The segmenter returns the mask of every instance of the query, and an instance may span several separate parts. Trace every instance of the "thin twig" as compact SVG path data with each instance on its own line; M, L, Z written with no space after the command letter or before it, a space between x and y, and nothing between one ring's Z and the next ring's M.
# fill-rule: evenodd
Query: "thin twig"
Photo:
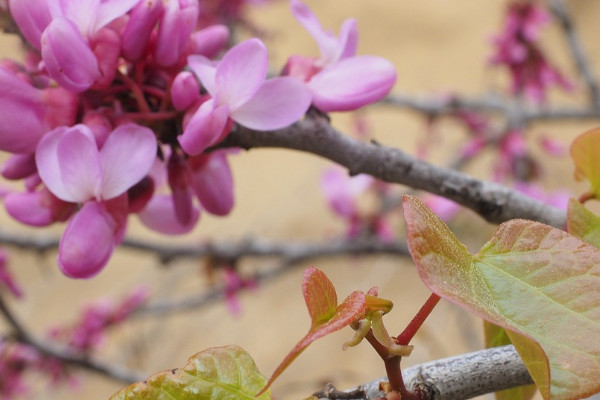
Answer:
M562 0L550 0L550 9L560 24L566 37L572 57L580 74L583 78L588 88L590 99L596 109L600 109L600 88L596 79L593 74L588 58L585 53L571 16L567 8Z

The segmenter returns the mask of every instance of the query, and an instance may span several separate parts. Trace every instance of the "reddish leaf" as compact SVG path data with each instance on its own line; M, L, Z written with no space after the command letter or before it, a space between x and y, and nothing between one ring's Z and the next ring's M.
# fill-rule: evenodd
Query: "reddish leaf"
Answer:
M301 339L275 370L264 389L258 394L262 394L287 367L314 341L331 333L342 329L363 316L365 312L365 294L360 291L356 291L350 294L339 306L335 307L333 314L326 321L323 318L329 308L331 299L338 299L331 283L324 273L313 267L309 267L304 275L303 290L307 305L313 321L311 328L306 336ZM318 297L321 299L313 302L310 298L310 294ZM325 295L319 292L319 288L323 288Z
M337 305L337 295L333 285L327 276L323 272L316 268L311 266L305 270L303 279L302 288L303 295L312 321L313 328L331 319L336 311Z
M483 318L506 329L509 336L521 356L544 398L565 400L585 397L600 391L600 343L597 339L600 332L600 251L592 246L563 231L533 221L513 220L501 225L491 240L473 257L437 216L415 197L405 196L404 205L409 248L424 282L432 291Z
M570 148L570 152L576 167L575 174L577 180L587 179L591 186L590 191L596 198L600 197L600 128L595 128L580 135L574 140Z

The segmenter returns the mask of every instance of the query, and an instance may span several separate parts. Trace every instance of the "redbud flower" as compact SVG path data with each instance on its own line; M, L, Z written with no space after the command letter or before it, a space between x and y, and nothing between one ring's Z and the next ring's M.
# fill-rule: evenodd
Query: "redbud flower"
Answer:
M77 125L71 128L59 128L49 133L40 141L36 153L36 162L41 179L49 190L61 200L74 203L84 203L82 208L69 222L59 245L59 265L66 275L77 278L86 278L97 274L107 262L115 246L122 238L128 209L126 191L138 182L147 174L155 159L157 146L153 132L147 128L133 124L127 124L116 128L106 140L103 147L99 150L92 132L84 125Z
M162 66L171 66L177 63L189 44L191 34L195 30L199 13L199 5L197 0L170 0L165 2L165 10L160 23L156 44L155 57L157 63Z
M358 175L354 177L350 177L340 169L334 168L326 171L323 175L321 182L321 188L331 209L339 215L348 218L358 215L357 202L357 197L364 192L372 185L374 181L372 177L368 175Z
M321 55L321 59L310 59L300 56L292 56L284 69L284 74L297 77L305 81L312 94L312 104L324 112L354 110L382 99L389 93L396 80L396 73L394 65L383 58L372 56L356 56L358 37L358 31L354 20L346 20L343 24L338 38L323 30L314 14L305 4L298 0L291 0L291 10L294 16L317 42Z
M228 133L226 129L229 118L248 128L260 130L271 130L283 128L300 119L310 105L310 93L298 79L290 77L282 77L266 80L268 61L267 49L261 41L254 38L241 43L230 49L216 66L208 59L199 55L193 55L188 58L189 66L212 97L201 105L190 120L179 140L184 151L191 155L198 155L208 147L217 143Z
M75 95L61 88L38 89L22 79L15 73L4 68L0 67L0 106L0 150L16 153L33 153L42 135L52 129L62 125L70 125L74 123L78 103Z
M222 216L229 214L233 207L235 201L234 197L233 176L226 157L228 151L216 151L206 155L200 155L189 159L190 167L192 171L192 187L197 197L205 210L212 214Z
M532 100L542 103L545 99L547 89L554 84L565 90L571 90L573 86L557 69L550 64L537 42L540 30L550 19L549 15L544 8L532 2L513 2L509 6L503 30L501 34L493 38L493 43L496 51L489 61L495 65L503 65L508 68L512 79L511 89L513 93L522 93Z

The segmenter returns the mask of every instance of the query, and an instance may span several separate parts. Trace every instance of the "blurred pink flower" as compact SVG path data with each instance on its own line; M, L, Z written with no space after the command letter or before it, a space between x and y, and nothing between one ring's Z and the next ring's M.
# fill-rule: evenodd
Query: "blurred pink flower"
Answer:
M371 103L378 101L387 95L397 80L394 64L380 57L370 56L356 56L358 40L358 32L355 20L351 19L345 21L342 25L339 38L323 29L316 17L306 5L298 0L290 0L292 14L317 42L321 55L320 59L310 58L298 55L290 57L283 71L284 75L295 76L305 82L312 93L312 104L323 112L354 110Z
M556 85L565 90L572 90L573 84L568 80L554 67L550 63L537 43L540 30L550 19L546 10L534 2L525 2L515 1L509 4L502 33L492 38L495 51L489 61L494 65L502 65L508 68L512 79L512 85L511 89L513 93L524 94L530 99L537 102L545 102L546 92L550 86Z

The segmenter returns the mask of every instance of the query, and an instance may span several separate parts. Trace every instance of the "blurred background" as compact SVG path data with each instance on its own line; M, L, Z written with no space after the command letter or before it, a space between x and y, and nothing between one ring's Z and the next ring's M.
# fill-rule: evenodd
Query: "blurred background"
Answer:
M489 92L507 93L508 74L487 64L492 51L490 38L501 29L506 2L465 0L416 2L408 0L327 0L306 0L324 27L337 31L345 18L357 18L360 36L358 53L384 56L397 66L396 92L420 98L458 94L474 96ZM267 377L311 325L299 287L306 262L238 296L242 311L234 316L223 301L166 314L141 314L112 330L95 357L150 373L182 366L190 355L209 347L237 344L247 350ZM180 237L164 237L150 232L132 217L127 237L162 244L194 244L235 241L256 238L324 243L345 235L346 223L331 212L319 187L322 174L332 163L309 154L277 149L255 149L230 157L235 177L236 205L232 214L222 219L205 214L193 233ZM69 280L60 274L55 261L55 252L38 253L11 248L9 266L26 293L22 299L8 302L17 317L39 337L47 337L49 329L74 323L85 304L103 298L122 298L134 288L143 285L151 292L150 303L174 302L201 295L211 284L206 260L180 260L164 265L152 254L120 248L100 275L88 281ZM409 258L383 256L323 258L309 262L328 273L342 299L352 291L378 286L380 296L394 301L395 307L385 320L391 335L398 335L430 294L420 280ZM386 373L377 355L366 343L342 352L340 345L354 333L348 328L312 344L273 385L273 395L282 400L305 398L329 381L342 390L382 376ZM420 114L388 105L375 105L356 113L332 114L332 125L349 134L355 131L358 118L368 126L370 137L388 146L397 146L410 154L426 145L428 160L442 166L454 161L457 147L468 138L462 126L451 120L433 124ZM403 361L404 367L483 348L481 321L442 300L414 340L415 351ZM290 54L318 55L314 41L291 16L288 2L279 0L248 9L248 22L259 30L240 30L240 37L260 35L269 48L273 72L281 68ZM106 399L124 384L93 373L75 371L76 383L52 388L45 379L32 377L35 382L26 399ZM576 197L585 191L586 185L573 183L573 166L568 156L552 157L532 146L532 150L545 167L540 181L548 191L566 186ZM597 19L600 3L580 0L568 2L593 67L600 62ZM542 45L556 66L581 89L562 31L552 23L542 33ZM567 146L576 135L597 125L595 120L533 124L528 130L527 139L536 144L543 134ZM469 211L462 212L450 224L461 240L476 251L489 237L495 228ZM58 237L65 226L42 229L26 228L2 214L0 230L44 237ZM464 168L467 173L482 178L490 178L496 152L488 150ZM245 259L239 266L244 277L279 265L276 259ZM572 93L550 92L549 104L577 104L585 97L581 90ZM0 56L12 58L21 56L17 38L1 35ZM403 232L400 208L391 216L394 231ZM362 206L371 207L368 198Z

